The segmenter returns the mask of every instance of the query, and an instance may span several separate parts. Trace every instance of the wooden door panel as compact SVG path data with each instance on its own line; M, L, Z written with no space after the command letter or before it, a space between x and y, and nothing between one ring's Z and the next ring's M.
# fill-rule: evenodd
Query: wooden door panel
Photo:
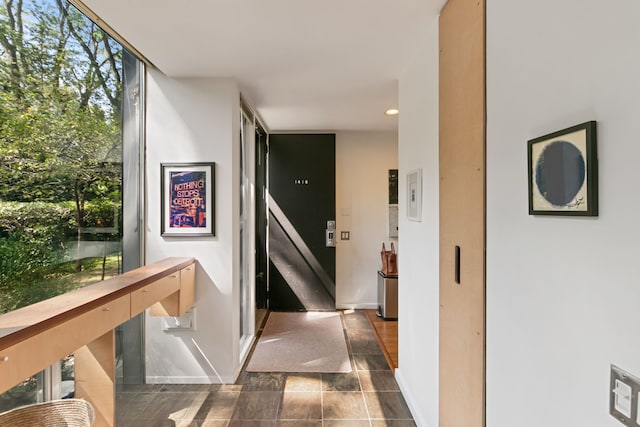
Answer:
M485 339L485 90L484 1L450 0L442 11L440 18L440 124L440 152L439 156L440 180L440 427L480 427L484 425ZM459 266L459 283L456 282L456 246L460 247Z

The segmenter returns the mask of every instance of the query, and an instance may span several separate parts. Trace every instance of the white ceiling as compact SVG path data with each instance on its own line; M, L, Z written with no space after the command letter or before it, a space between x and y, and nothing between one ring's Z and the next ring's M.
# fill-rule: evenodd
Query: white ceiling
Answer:
M397 80L419 47L425 32L446 0L171 0L83 0L86 5L144 55L165 74L172 77L232 77L239 83L241 90L271 131L393 130L397 128L397 118L389 118L383 114L386 109L397 106Z

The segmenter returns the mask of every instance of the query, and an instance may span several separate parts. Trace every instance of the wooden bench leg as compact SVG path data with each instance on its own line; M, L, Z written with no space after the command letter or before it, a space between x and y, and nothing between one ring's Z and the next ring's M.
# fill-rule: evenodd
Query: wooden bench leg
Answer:
M75 397L84 399L91 403L95 412L95 427L115 427L115 331L111 330L92 342L82 347L75 352Z

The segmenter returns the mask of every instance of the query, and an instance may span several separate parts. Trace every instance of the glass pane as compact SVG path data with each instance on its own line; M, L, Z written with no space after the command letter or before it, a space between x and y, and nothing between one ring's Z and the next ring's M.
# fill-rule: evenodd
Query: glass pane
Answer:
M249 240L250 236L249 228L251 195L250 195L249 180L247 166L249 163L248 155L249 135L252 125L247 116L241 112L240 115L240 222L240 340L246 339L249 333L249 315L250 301L248 301L249 295L249 288L251 281L249 264L251 261Z
M21 2L4 2L0 7L0 30L13 49L0 49L0 84L4 89L0 94L0 244L0 312L6 312L118 274L121 270L122 153L121 118L122 47L69 4L50 0L25 0Z
M64 399L65 398L73 398L75 390L75 379L74 362L75 360L73 355L70 355L61 360L60 366L61 372L61 388L60 397Z
M36 375L25 380L11 389L0 395L0 413L17 407L35 403L42 402L44 393L44 373L41 372Z
M247 117L241 112L240 116L241 120L240 137L240 195L239 201L240 203L239 234L239 254L240 256L239 261L240 269L239 273L240 297L240 312L239 335L242 340L246 333L246 307L244 301L244 295L246 291L247 272L245 255L246 249L246 206L247 202L246 185L246 161L245 157L246 149L246 139Z
M254 260L252 253L251 238L251 223L253 216L252 193L249 165L251 164L251 157L250 150L253 143L253 137L255 131L253 123L245 114L241 112L240 157L240 243L239 249L240 253L240 290L239 294L240 300L240 338L241 346L245 344L251 333L251 298L252 280L251 273Z
M118 275L126 268L139 265L139 237L123 239L123 216L138 218L139 200L123 205L123 152L140 152L141 134L140 62L96 25L67 2L55 0L22 0L0 4L0 142L0 314ZM0 402L34 400L23 396L41 393L41 375L27 380L15 389L0 395ZM72 390L73 358L62 360L62 392L68 395ZM138 184L140 159L136 157L126 165L128 186L135 189ZM125 263L122 256L134 253L134 260ZM124 240L135 243L123 252Z

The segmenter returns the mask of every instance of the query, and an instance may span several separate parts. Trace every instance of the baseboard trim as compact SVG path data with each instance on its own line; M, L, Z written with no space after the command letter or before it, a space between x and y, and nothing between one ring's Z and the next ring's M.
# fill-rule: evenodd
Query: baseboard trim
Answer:
M414 419L414 421L418 427L429 427L429 426L424 417L418 408L420 408L420 399L416 399L409 390L409 389L405 380L402 372L400 368L397 368L394 373L396 381L405 400Z
M188 376L146 376L146 384L233 384L236 380L230 377Z
M377 309L378 307L378 303L339 303L335 305L338 310L342 310L355 309L359 310L372 309Z

